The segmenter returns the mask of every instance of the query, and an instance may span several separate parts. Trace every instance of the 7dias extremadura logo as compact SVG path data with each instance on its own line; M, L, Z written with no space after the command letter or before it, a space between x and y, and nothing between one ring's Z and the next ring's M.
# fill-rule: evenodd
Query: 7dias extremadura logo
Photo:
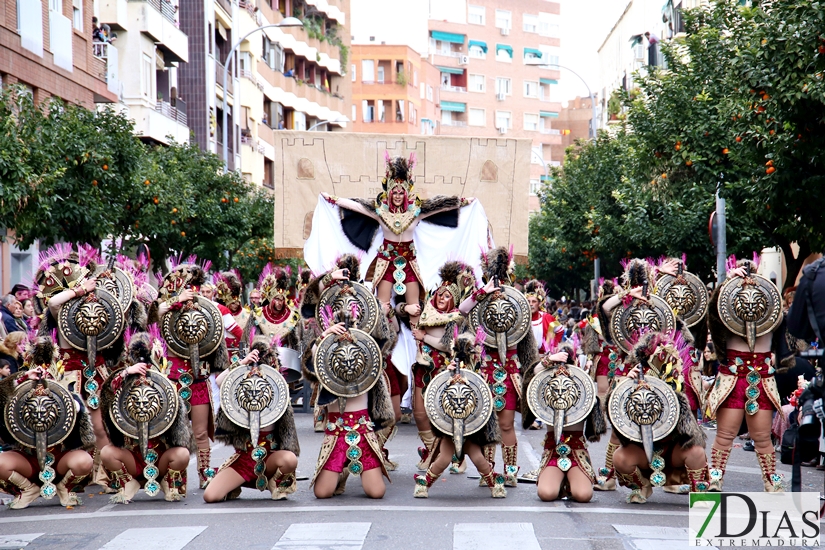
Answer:
M820 506L818 493L813 492L793 493L691 493L689 519L690 545L710 547L730 546L769 547L818 547L820 543Z

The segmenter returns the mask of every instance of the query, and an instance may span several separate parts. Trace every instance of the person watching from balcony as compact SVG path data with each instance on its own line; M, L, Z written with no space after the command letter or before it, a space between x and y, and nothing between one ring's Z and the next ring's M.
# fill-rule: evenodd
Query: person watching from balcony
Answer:
M104 42L104 38L102 32L102 30L99 24L97 17L92 17L92 29L93 27L92 33L94 42Z

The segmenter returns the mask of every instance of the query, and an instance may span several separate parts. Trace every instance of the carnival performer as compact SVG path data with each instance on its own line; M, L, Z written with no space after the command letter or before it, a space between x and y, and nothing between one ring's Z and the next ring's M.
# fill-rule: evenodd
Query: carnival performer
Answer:
M301 335L300 310L290 301L289 296L291 288L290 273L287 269L274 266L270 263L267 264L259 277L257 289L262 294L262 306L253 308L251 317L245 328L241 339L247 346L251 345L250 334L254 331L257 336L271 340L276 339L280 341L280 347L285 347L296 351L300 350Z
M557 438L552 424L548 422L537 479L537 494L542 501L551 501L567 497L577 502L589 502L592 498L595 475L586 442L597 442L607 430L599 396L595 396L595 402L583 420L564 427L562 435ZM576 361L576 344L566 343L549 347L548 353L538 362L525 369L522 385L522 396L525 396L521 403L522 425L525 429L531 426L536 416L528 402L530 384L537 375L549 370L557 377L562 377L562 381L550 388L555 398L563 402L565 411L575 407L584 409L587 405L579 405L579 401L587 398L580 390L576 401L568 400L569 396L575 396L576 381L572 375L581 372ZM582 382L592 384L589 376L581 376ZM541 402L542 408L552 404Z
M282 500L297 490L297 483L295 475L300 451L292 408L287 398L283 411L274 422L267 425L243 428L229 417L223 407L219 410L217 419L216 440L234 447L235 451L223 465L204 492L204 500L208 503L237 499L240 495L242 486L270 491L272 500ZM227 380L237 368L252 365L236 379L239 383L229 388L238 409L247 412L244 406L251 401L255 401L253 409L262 414L267 412L266 407L276 406L275 391L288 392L286 381L281 378L279 388L273 388L264 371L266 366L279 370L277 339L268 344L261 340L255 340L250 353L242 359L235 360L230 370L222 372L217 378L224 400ZM245 384L250 385L245 397L241 397ZM277 377L273 371L268 377ZM266 395L272 396L267 404Z
M25 356L24 369L0 381L0 407L7 415L5 422L0 422L0 440L12 447L0 454L0 490L16 497L9 505L10 509L17 510L26 508L40 496L48 500L57 495L61 505L68 508L82 504L76 493L82 492L90 480L93 464L92 453L95 441L91 420L86 406L78 396L65 390L58 381L62 367L57 346L50 336L39 336L30 343ZM46 430L36 431L28 426L32 422ZM54 423L53 414L63 418L67 422ZM48 444L53 440L61 440L56 444Z
M744 419L754 444L766 492L783 492L785 487L783 476L776 472L776 458L771 436L771 427L774 410L783 415L774 373L790 368L794 363L794 352L789 347L779 291L771 281L757 274L758 256L754 253L754 261L729 259L727 265L727 280L715 289L710 300L708 318L711 337L720 363L718 374L706 400L706 416L717 421L716 437L711 449L710 474L710 491L721 491L725 472L733 441Z
M415 229L421 221L452 228L458 227L459 209L474 200L455 197L437 196L431 199L421 199L414 192L413 171L417 162L414 153L407 159L400 157L392 158L385 152L386 169L382 184L382 192L375 200L347 199L322 193L323 198L342 209L341 228L353 246L366 252L371 248L374 236L379 226L383 234L383 240L374 263L373 285L377 290L379 301L389 303L393 295L404 296L405 311L410 317L411 324L416 326L420 312L419 302L422 298L426 286L418 265L417 254L413 240Z
M243 306L241 298L243 286L239 271L231 270L213 274L213 282L216 288L215 295L215 300L224 316L224 326L226 334L226 344L231 358L239 354L240 344L243 332L250 320L251 316L250 310Z
M564 326L558 322L554 316L546 311L546 304L547 298L544 286L539 280L530 280L524 284L524 294L530 306L531 312L531 323L534 339L538 347L539 353L547 353L552 346L558 346L561 342L564 335Z
M147 496L154 496L162 491L166 501L175 502L186 496L187 470L191 453L196 449L186 409L174 383L166 378L165 371L168 367L165 345L157 325L153 324L144 332L127 335L127 351L122 363L103 384L101 401L106 429L111 443L102 449L101 458L108 475L110 487L118 492L110 498L112 503L129 504L142 486ZM169 418L156 425L146 427L145 450L140 435L141 423L148 424L154 419ZM119 400L119 392L127 395Z
M418 351L412 371L414 381L413 400L413 416L422 442L425 446L418 449L420 460L416 467L421 471L426 471L430 463L431 456L437 443L423 400L424 391L432 378L442 372L450 362L452 343L455 328L459 326L475 302L469 299L475 291L475 278L471 268L462 262L452 261L445 263L439 270L441 284L427 299L417 327L411 331L417 343ZM465 466L456 464L450 469L456 473L463 473ZM493 282L489 281L487 292L493 288ZM398 305L403 310L403 304Z
M645 300L652 286L648 286L649 281L655 280L655 272L645 259L633 259L624 263L624 271L621 282L621 287L606 280L601 287L603 296L598 303L598 322L604 342L601 353L596 361L596 380L600 398L606 403L606 397L610 388L627 376L630 369L626 353L616 343L610 329L612 312L618 307L626 308L630 306L634 299ZM615 432L611 432L605 456L605 466L599 469L594 489L601 491L616 491L617 484L614 466L614 454L620 445L620 441Z
M613 433L621 440L621 447L614 452L613 461L619 483L631 490L627 503L644 504L651 495L654 487L674 486L688 483L694 492L705 492L709 488L707 461L705 452L706 438L696 419L684 394L683 362L690 359L689 345L679 332L667 333L650 331L642 336L632 350L628 358L633 367L628 373L627 380L613 387L610 402L607 408L609 418L614 428ZM657 423L672 418L674 425L661 429L669 435L654 440L655 422L648 437L640 426L639 419L659 413ZM626 433L622 433L622 426L637 432L641 429L641 441L631 439ZM666 398L659 387L652 384L652 379L666 383L664 393L672 393L672 398ZM670 414L669 407L677 407L676 414ZM614 397L619 400L617 407L612 405ZM638 379L643 368L644 382ZM615 413L622 414L622 419L614 417Z
M199 288L205 283L209 262L199 265L196 257L191 257L178 264L165 276L159 291L159 303L157 309L163 336L170 356L168 377L177 383L179 393L188 411L198 452L197 467L200 489L205 487L216 471L210 466L211 451L210 440L214 435L214 416L212 410L211 388L209 380L210 373L218 373L224 370L229 362L224 333L224 322L223 315L214 303L199 295Z
M519 409L522 365L531 365L538 360L538 347L529 324L529 305L525 297L512 287L515 269L512 250L500 247L482 254L481 265L486 286L474 293L462 307L471 309L481 306L482 310L477 316L470 312L470 320L481 326L487 326L488 335L483 360L482 374L487 380L493 392L495 408L501 433L501 443L506 487L517 487L518 471L518 443L514 427L515 412ZM485 455L490 463L495 463L496 446L490 445L485 448ZM519 326L525 330L517 329L512 341L505 326ZM493 328L506 331L500 334ZM492 327L493 323L502 327Z
M483 452L482 448L501 442L496 415L491 414L481 428L465 437L463 433L455 433L456 429L461 430L474 419L472 415L482 410L481 401L486 397L489 405L493 399L485 380L477 374L481 367L481 357L485 335L482 331L474 335L464 319L459 319L449 331L454 333L449 343L448 360L439 377L443 384L433 381L437 385L428 391L439 391L439 398L432 400L442 406L440 410L426 411L434 416L432 429L437 439L425 474L414 474L415 483L414 498L428 498L430 489L452 462L464 463L465 455L470 457L477 469L485 485L489 487L493 498L504 498L507 494L504 484L504 476L494 471L494 464L488 461ZM448 435L435 427L436 424L449 425L454 433ZM468 400L476 404L472 411L466 411L465 404ZM460 428L452 416L456 412L460 412ZM455 411L448 410L443 406L446 400ZM474 386L469 377L478 378ZM425 317L426 311L422 315L422 322ZM463 412L468 412L470 416L465 416Z
M340 411L340 400L320 383L316 355L317 347L330 335L336 335L327 344L334 340L347 350L346 342L353 336L348 327L363 326L370 334L359 345L361 349L374 349L383 367L383 358L390 355L398 337L388 309L380 307L374 296L360 282L360 269L357 257L346 253L336 261L336 270L318 276L308 284L301 307L302 315L316 315L314 332L304 332L304 355L302 363L304 378L316 386L316 406L322 409L325 420L325 437L313 482L316 498L326 498L344 493L349 474L360 476L365 493L372 498L382 498L385 488L381 473L386 474L393 465L384 451L384 445L391 435L395 424L395 416L389 394L388 382L381 369L365 374L375 374L378 378L368 391L346 399L345 410ZM360 460L353 461L348 458L348 443L344 435L353 428L361 434L358 445L363 455ZM338 376L334 373L348 364L338 361L333 365L324 362L320 365L334 380ZM340 381L340 390L362 387L357 381ZM355 353L351 360L376 360ZM368 472L380 466L380 471ZM377 458L377 465L373 458L374 453Z

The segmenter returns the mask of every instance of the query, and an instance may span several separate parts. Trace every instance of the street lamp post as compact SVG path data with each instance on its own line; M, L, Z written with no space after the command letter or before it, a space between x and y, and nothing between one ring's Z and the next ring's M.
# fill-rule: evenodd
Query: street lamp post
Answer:
M275 24L270 24L258 27L241 37L232 47L227 56L224 66L222 81L223 89L222 137L223 141L222 147L224 167L225 172L228 172L228 121L227 80L230 61L234 61L234 54L237 49L250 35L268 28L302 27L303 23L298 19L294 17L287 17L279 23ZM235 98L237 101L237 93Z
M311 131L316 128L322 125L333 123L346 123L351 121L346 117L330 121L320 121L314 124L307 129L307 131Z

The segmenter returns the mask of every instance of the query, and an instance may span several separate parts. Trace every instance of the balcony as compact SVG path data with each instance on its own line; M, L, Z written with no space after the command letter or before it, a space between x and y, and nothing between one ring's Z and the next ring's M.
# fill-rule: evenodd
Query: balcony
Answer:
M118 67L118 49L109 43L93 42L93 56L104 61L105 67L105 72L107 87L109 91L115 94L120 98L122 94L122 84L119 80Z
M100 0L99 5L99 22L102 24L108 24L112 29L128 31L128 11L127 0Z
M453 120L448 121L442 120L441 123L442 126L459 127L467 127L467 122L465 121Z
M541 128L540 131L541 134L550 135L561 135L560 131L559 129L547 128Z
M129 107L129 117L135 120L135 134L141 137L147 138L159 143L168 144L172 141L179 143L185 143L189 141L190 134L186 123L187 119L185 110L174 107L163 101L158 101L152 108L141 105L134 105Z
M228 15L231 19L232 13L232 9L229 0L217 0L217 4L225 11L226 15Z
M188 62L188 38L178 27L176 10L171 4L161 0L128 0L130 11L134 15L131 19L136 19L139 31L151 37L159 49L163 51L165 60L172 62Z
M447 92L466 93L468 88L464 87L446 85L443 85L439 88L444 92Z
M223 85L224 67L219 61L215 60L216 75L215 77L217 85L222 88ZM226 84L227 88L227 92L229 95L233 95L233 79L231 74L228 74Z

